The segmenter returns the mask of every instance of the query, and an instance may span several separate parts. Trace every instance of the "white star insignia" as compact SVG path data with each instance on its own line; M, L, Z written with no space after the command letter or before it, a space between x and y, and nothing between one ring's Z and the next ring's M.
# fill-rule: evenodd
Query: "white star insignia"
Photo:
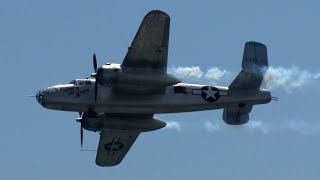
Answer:
M115 150L119 150L121 145L122 144L120 144L113 143L109 146L111 151Z
M218 91L214 91L210 88L212 87L208 87L208 90L203 90L204 93L206 93L206 99L210 98L211 97L215 99L216 101L216 96L215 96L217 92L218 94Z

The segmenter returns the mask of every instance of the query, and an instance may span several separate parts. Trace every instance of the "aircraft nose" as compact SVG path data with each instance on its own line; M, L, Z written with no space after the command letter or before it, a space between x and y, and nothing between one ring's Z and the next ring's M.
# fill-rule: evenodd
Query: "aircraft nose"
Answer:
M36 99L38 102L38 103L42 105L43 101L43 99L45 91L43 90L39 90L36 95Z

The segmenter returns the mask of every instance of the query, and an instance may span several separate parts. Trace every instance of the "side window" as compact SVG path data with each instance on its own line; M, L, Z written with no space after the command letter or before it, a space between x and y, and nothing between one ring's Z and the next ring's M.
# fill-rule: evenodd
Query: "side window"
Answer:
M187 92L186 91L186 87L180 86L175 86L174 89L174 93L182 93L186 94Z
M86 84L86 81L78 80L76 84L77 85L82 85Z
M89 80L77 80L75 83L75 85L90 85L91 83L91 81Z

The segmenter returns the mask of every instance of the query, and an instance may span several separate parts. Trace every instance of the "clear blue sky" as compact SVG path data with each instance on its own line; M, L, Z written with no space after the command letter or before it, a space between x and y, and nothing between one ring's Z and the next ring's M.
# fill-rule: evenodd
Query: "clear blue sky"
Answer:
M78 114L44 109L35 100L25 96L35 94L37 90L56 84L68 82L72 79L86 77L93 71L92 62L92 54L96 52L99 65L106 62L121 63L144 15L150 10L159 9L168 13L171 17L169 66L199 66L204 70L215 66L237 73L240 69L244 42L253 40L265 43L268 47L270 65L275 67L282 66L288 68L294 66L312 73L319 73L320 5L319 1L163 1L34 1L24 1L9 0L0 2L0 51L2 86L1 94L0 143L0 179L114 179L185 179L221 179L299 180L304 179L313 180L320 179L320 151L319 92L319 80L310 82L300 89L288 94L280 89L272 91L281 101L255 107L250 119L258 123L258 128L243 127L234 128L224 125L221 117L222 111L213 111L160 115L159 117L167 121L175 121L181 124L181 131L161 130L142 134L119 166L108 168L102 168L95 165L95 152L80 152L80 133L79 124L74 121ZM99 134L86 131L84 144L87 149L96 149L99 138ZM203 127L207 121L220 127L210 133ZM267 133L261 130L261 124L267 129Z

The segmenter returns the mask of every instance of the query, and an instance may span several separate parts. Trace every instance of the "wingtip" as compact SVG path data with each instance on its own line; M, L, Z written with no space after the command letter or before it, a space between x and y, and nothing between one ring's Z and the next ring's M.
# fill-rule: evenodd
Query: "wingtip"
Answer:
M152 10L146 14L145 18L153 15L160 15L161 17L161 15L166 17L170 17L169 16L166 12L159 10Z
M119 165L121 161L117 162L113 164L103 163L105 162L99 162L97 159L95 162L97 166L104 167L111 167Z
M266 45L260 42L254 41L249 41L245 43L247 44L245 45L252 45L256 47L257 46L262 46L266 47Z

